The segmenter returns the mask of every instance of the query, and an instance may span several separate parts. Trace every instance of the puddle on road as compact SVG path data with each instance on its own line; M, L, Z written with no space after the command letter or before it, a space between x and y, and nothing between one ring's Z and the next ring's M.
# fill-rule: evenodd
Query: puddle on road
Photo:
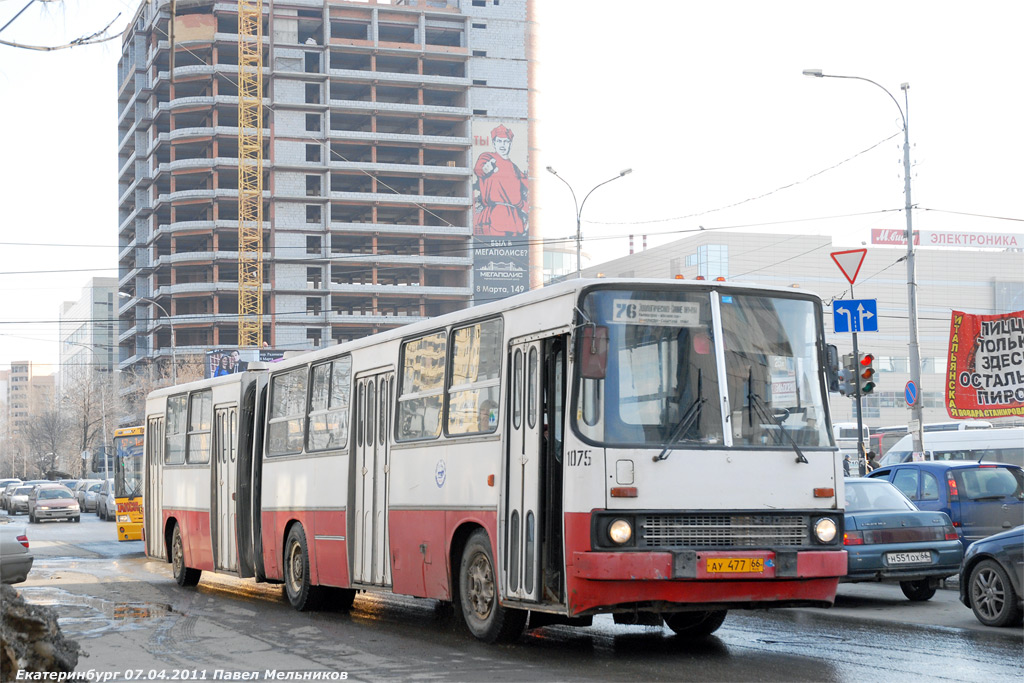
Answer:
M110 630L121 630L140 627L143 621L166 617L175 613L171 605L140 602L117 602L95 597L75 594L59 588L44 586L28 586L19 591L28 603L47 606L57 610L59 626L71 638L86 638L97 637Z

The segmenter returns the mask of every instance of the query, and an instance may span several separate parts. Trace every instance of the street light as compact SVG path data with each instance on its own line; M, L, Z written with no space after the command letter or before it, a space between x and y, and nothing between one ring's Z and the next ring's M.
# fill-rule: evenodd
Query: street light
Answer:
M581 213L584 205L587 199L596 189L602 186L627 175L632 172L631 168L624 169L616 176L600 183L589 191L581 203L577 203L575 192L570 184L556 172L553 167L547 165L546 170L557 177L560 180L569 188L576 206L576 264L577 262L576 275L578 280L581 276L581 243L582 239L581 228Z
M825 74L819 69L803 70L804 75L819 78L836 78L865 81L883 90L898 108L903 124L904 139L903 152L907 254L907 271L910 367L911 381L917 386L919 397L911 407L913 449L916 453L923 451L923 409L922 405L923 389L921 385L921 368L918 327L916 272L912 219L909 126L909 102L908 97L909 83L901 83L901 89L904 94L904 107L900 104L890 91L876 82L863 77Z
M155 306L167 317L170 328L171 334L172 366L172 384L176 385L176 368L177 364L176 357L176 335L172 317L163 306L153 299L146 297L136 295L134 296L126 292L119 292L119 297L126 298L134 298L151 303Z

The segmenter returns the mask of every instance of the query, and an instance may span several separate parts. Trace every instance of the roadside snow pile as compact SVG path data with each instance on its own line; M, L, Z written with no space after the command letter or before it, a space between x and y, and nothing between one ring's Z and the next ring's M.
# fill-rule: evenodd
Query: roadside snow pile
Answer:
M0 669L4 681L15 680L17 671L48 672L72 672L77 665L80 652L78 642L64 638L58 625L56 611L48 607L26 603L19 593L8 584L0 584L0 657Z

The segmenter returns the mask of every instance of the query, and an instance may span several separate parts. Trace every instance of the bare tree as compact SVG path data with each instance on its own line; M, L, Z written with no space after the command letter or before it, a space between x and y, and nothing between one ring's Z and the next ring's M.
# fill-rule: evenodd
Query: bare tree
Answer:
M29 421L25 441L29 451L28 461L38 472L39 476L45 476L48 472L61 471L62 460L61 455L66 449L71 437L72 421L68 419L68 414L58 406L52 406L44 410Z
M120 382L122 389L120 393L121 409L119 416L132 416L131 423L141 425L145 414L145 402L149 392L172 385L171 377L175 375L178 385L205 378L205 359L203 355L187 354L177 359L176 373L172 373L169 365L152 364L147 368L140 368L134 371L121 371Z
M64 389L61 404L65 407L68 418L74 425L76 453L80 454L86 451L99 452L101 447L106 447L110 439L109 431L116 425L117 407L113 383L109 375L99 373L89 372L73 379ZM89 476L87 459L83 459L81 465L81 477Z
M0 44L16 48L38 51L53 51L104 42L118 38L122 35L118 32L107 35L110 29L120 16L119 12L106 26L99 30L78 37L64 44L50 45L34 45L5 40L0 40ZM28 3L0 28L0 33L17 20L29 7L38 2L42 5L48 5L53 4L59 6L63 9L63 0L28 0Z

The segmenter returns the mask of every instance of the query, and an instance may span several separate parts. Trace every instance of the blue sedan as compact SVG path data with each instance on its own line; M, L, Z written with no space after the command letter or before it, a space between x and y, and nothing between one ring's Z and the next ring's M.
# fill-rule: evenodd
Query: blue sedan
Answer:
M848 553L848 572L841 582L899 582L903 592L910 601L926 601L935 594L938 581L958 573L963 555L963 547L949 517L945 513L920 510L889 482L877 479L845 479L845 523L844 546Z
M1024 601L1021 596L1024 585L1024 525L1014 528L973 543L966 552L960 575L960 601L973 610L978 620L987 626L1019 626L1024 618Z

